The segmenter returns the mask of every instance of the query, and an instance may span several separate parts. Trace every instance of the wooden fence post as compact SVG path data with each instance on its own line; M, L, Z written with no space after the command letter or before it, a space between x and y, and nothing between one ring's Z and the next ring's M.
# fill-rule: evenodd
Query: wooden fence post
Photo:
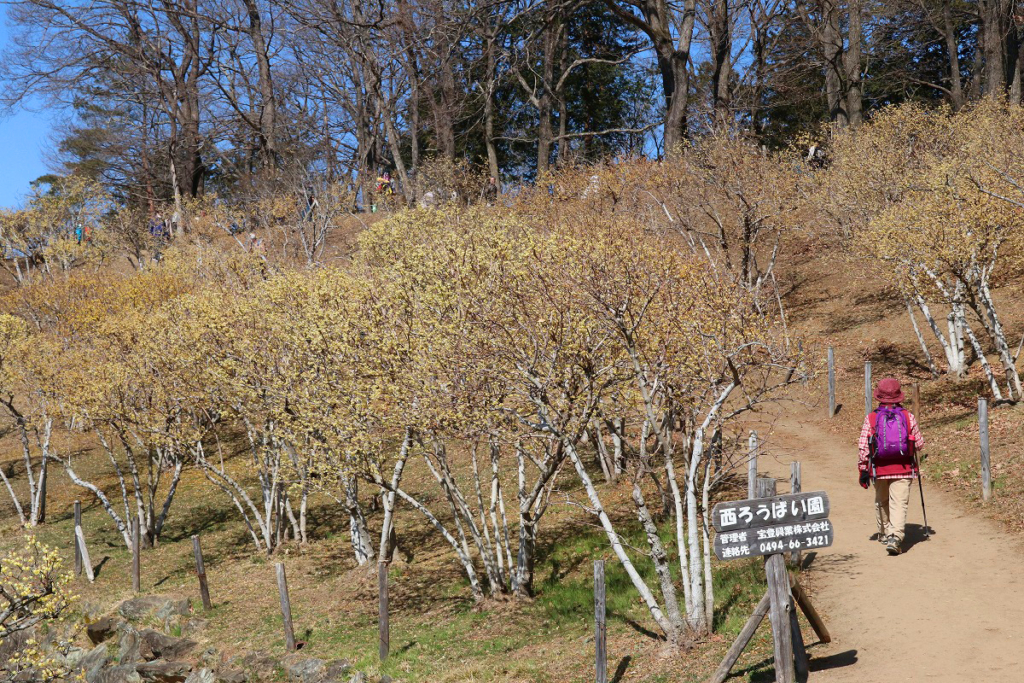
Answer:
M911 395L912 399L912 410L915 417L920 423L921 417L920 388L920 384L916 381L912 386L912 391Z
M596 683L607 683L606 620L606 598L604 560L594 560L594 595L595 617L595 645L596 667Z
M865 387L865 415L871 414L873 406L872 385L872 365L870 361L865 363L865 371L864 375Z
M378 565L379 599L379 657L382 662L386 660L389 654L390 639L389 618L388 570L388 563L381 560Z
M74 503L74 528L73 532L74 562L74 576L80 576L83 572L83 563L81 547L78 540L77 534L77 530L81 528L81 503L77 499Z
M791 462L791 474L790 478L791 488L791 493L798 493L802 492L801 472L801 462ZM802 553L799 549L790 553L790 563L795 566L799 566L802 558Z
M828 347L828 415L830 419L836 415L836 387L835 364L835 357L833 347Z
M208 610L212 609L212 603L210 597L200 541L198 535L191 536L197 575L200 587L200 591L203 604L204 610Z
M132 548L132 588L134 593L141 593L140 558L140 521L138 515L134 515L131 522Z
M978 411L981 466L982 496L984 501L988 501L991 497L991 492L992 484L991 480L990 457L989 426L987 399L978 397Z
M86 575L86 576L90 583L94 582L95 578L90 558L81 525L77 525L75 531L78 544L82 554L83 565Z
M758 461L759 443L758 436L756 431L751 431L749 436L748 445L749 450L748 471L748 498L755 498L755 493L756 483L758 475Z
M777 683L794 683L794 661L793 638L791 619L792 604L789 587L789 578L782 553L777 553L768 556L765 562L770 604L769 617L773 631L775 671ZM771 497L776 494L776 480L768 477L759 477L757 481L757 498Z
M291 611L284 564L280 562L276 564L276 572L280 598L280 603L283 620L286 650L291 653L296 650Z

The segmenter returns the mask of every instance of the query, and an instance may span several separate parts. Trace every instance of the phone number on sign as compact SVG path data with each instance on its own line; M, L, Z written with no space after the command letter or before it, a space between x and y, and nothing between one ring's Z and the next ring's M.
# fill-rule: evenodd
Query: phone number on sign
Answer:
M797 539L781 540L765 542L759 544L759 552L764 554L787 551L826 546L828 545L828 536L815 536L802 539Z

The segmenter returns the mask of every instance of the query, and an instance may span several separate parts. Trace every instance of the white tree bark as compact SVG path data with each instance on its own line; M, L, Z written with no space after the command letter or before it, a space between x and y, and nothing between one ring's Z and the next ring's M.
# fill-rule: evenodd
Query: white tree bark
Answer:
M916 337L922 350L926 363L933 378L938 378L940 374L936 366L933 358L929 350L915 318L912 305L909 298L905 298L905 303L910 320Z
M571 443L565 442L565 448L586 490L595 514L598 518L605 532L613 551L656 622L666 636L676 631L666 616L653 593L634 566L601 502L599 495L576 450Z

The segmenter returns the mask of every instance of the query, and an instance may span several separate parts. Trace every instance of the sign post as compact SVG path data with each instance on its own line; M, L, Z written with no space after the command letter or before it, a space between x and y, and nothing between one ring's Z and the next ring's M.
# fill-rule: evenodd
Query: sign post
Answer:
M828 518L830 508L828 496L824 491L775 495L775 479L758 478L757 498L720 503L712 510L712 522L715 529L714 552L721 561L764 555L768 590L712 678L711 683L722 683L765 616L769 617L773 632L776 678L777 683L792 683L796 680L805 680L809 670L807 656L795 611L798 606L805 613L822 642L829 642L830 638L820 618L794 577L786 571L784 553L831 546L834 539L834 530Z

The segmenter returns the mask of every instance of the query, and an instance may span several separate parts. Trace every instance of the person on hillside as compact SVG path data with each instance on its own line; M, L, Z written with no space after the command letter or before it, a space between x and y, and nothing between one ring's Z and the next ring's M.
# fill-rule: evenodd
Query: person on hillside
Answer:
M493 206L497 200L499 189L496 178L493 176L489 176L487 182L484 186L481 192L481 197L488 206Z
M919 475L916 455L924 448L924 441L915 416L901 405L905 397L899 381L894 378L885 378L879 382L873 395L880 405L865 418L859 440L859 484L866 489L874 482L875 488L875 509L879 541L884 544L889 555L900 555L905 535L905 527L912 483Z

